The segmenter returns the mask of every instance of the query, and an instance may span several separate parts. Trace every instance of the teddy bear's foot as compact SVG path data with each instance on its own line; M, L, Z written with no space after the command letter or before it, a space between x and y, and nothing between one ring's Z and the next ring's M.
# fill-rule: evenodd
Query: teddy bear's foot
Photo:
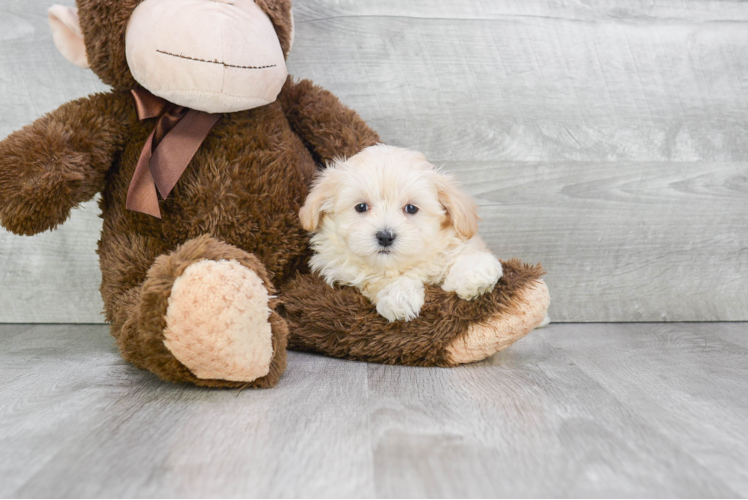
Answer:
M112 329L125 359L169 381L216 387L272 387L277 383L286 367L286 343L288 330L285 321L274 311L278 303L264 267L255 256L213 238L205 236L187 242L170 254L161 256L153 263L143 284L131 290L121 299Z
M166 314L166 327L164 331L164 343L169 351L199 379L221 379L231 381L251 382L268 374L273 354L271 325L269 319L271 311L268 306L269 294L257 274L233 260L202 260L188 266L173 285Z
M549 291L543 280L537 280L535 284L527 287L518 293L514 306L516 310L514 314L508 315L504 313L495 315L487 321L470 326L464 335L454 340L447 348L448 359L451 364L463 364L483 360L508 347L544 323L550 300Z

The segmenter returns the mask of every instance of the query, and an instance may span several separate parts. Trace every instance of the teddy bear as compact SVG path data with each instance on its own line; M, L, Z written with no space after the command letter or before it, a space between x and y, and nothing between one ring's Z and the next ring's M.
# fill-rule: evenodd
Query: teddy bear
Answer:
M544 319L549 300L540 267L505 261L504 277L492 292L470 303L437 288L428 288L421 316L410 322L386 323L356 290L330 286L308 271L309 239L297 216L317 169L336 158L347 157L380 142L379 136L331 93L306 80L294 81L284 65L294 39L291 0L77 0L77 8L54 6L48 11L55 44L67 59L92 71L113 90L70 102L0 141L0 223L14 234L31 235L57 227L68 218L71 209L101 193L99 205L104 223L98 247L106 321L124 359L164 380L213 387L275 387L286 368L286 348L357 360L428 366L453 366L486 358L527 334Z

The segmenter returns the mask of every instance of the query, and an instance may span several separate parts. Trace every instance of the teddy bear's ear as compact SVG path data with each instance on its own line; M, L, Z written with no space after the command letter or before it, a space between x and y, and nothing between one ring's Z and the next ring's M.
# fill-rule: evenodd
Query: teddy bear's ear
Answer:
M71 62L83 68L90 68L86 52L82 32L80 25L77 8L72 7L68 7L60 5L54 5L48 9L48 16L52 32L55 45L63 56Z

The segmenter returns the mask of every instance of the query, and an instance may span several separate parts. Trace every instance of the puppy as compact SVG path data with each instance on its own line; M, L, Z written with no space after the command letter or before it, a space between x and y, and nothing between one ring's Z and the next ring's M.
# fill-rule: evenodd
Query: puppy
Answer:
M315 253L311 259L311 269L321 274L331 285L335 283L356 287L375 304L379 313L390 321L403 320L408 321L417 317L424 302L424 284L440 284L445 291L455 291L460 298L470 300L492 290L502 275L502 265L477 234L478 225L477 206L473 199L459 189L451 177L437 171L421 153L384 145L375 145L344 161L336 161L319 175L300 213L301 225L313 234L311 244Z

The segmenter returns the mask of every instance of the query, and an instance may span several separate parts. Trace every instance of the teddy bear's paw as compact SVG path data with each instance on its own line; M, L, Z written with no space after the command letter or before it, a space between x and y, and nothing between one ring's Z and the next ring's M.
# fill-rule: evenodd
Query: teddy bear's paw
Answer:
M424 303L424 285L419 281L408 278L401 277L389 284L377 294L377 312L391 322L400 320L409 321L417 317Z
M506 348L532 331L544 322L550 301L548 289L543 280L537 280L533 286L528 286L523 292L518 293L512 308L497 315L483 323L471 325L466 334L456 339L447 349L449 361L454 364L468 363L483 360Z
M188 266L180 277L175 280L168 303L164 333L164 343L174 356L198 378L250 382L268 374L273 356L272 335L268 291L256 273L234 260L200 260Z
M454 292L463 300L472 300L492 290L503 274L501 262L492 254L487 252L480 252L461 257L452 266L442 287L445 291Z

